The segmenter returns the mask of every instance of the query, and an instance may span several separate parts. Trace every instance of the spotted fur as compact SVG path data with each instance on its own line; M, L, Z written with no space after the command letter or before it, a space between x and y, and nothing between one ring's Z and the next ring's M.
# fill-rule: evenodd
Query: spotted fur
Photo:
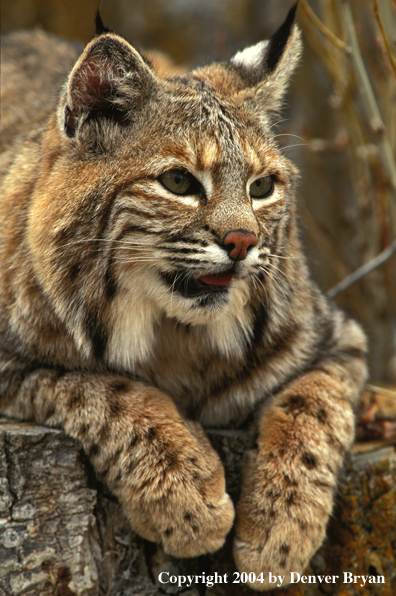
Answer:
M268 40L239 53L228 63L218 63L185 74L161 76L149 60L114 33L102 31L79 56L74 47L42 33L17 33L3 41L3 137L1 189L0 292L0 401L3 414L60 427L80 441L94 466L123 505L133 527L142 537L162 543L165 550L175 556L196 556L220 548L234 520L234 508L227 494L221 462L207 439L201 425L235 427L248 420L257 421L257 448L247 454L240 501L236 509L234 557L240 571L286 574L303 569L324 538L340 466L354 436L354 408L366 376L366 343L362 329L327 300L310 278L298 235L295 204L296 168L280 151L273 128L290 78L302 50L293 8L282 27ZM188 193L174 193L163 184L163 174L176 169L192 181ZM252 196L251 185L261 179L272 186L264 199Z

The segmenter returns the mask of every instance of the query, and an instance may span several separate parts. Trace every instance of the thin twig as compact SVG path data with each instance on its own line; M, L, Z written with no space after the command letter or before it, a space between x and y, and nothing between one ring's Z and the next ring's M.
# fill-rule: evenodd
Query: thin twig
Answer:
M373 393L377 393L384 396L391 397L396 399L396 391L394 391L370 384L366 384L364 388Z
M351 51L352 59L355 65L358 78L365 95L368 113L373 131L377 133L378 143L381 152L383 163L393 189L396 190L396 166L392 149L387 136L386 131L371 84L361 55L355 29L349 0L339 0L341 12Z
M396 252L396 239L389 246L375 257L349 275L343 280L328 291L327 296L331 298L348 288L351 285L381 265L392 256L392 254Z
M373 11L374 9L374 15L378 24L388 56L390 62L395 76L396 76L396 60L392 52L391 48L383 23L378 4L378 0L373 0L374 4Z
M317 17L306 0L300 0L300 4L303 9L314 24L335 46L342 50L346 52L348 51L348 47L342 40L335 36L333 32L325 26L323 22Z
M380 52L386 67L393 78L396 80L396 73L393 69L393 67L389 60L388 56L379 36L376 40L376 44Z

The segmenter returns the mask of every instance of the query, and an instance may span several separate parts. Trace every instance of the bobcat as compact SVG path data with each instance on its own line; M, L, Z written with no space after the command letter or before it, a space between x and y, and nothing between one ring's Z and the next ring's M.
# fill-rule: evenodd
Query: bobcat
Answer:
M301 52L300 32L294 23L295 5L273 37L237 53L229 62L214 63L182 76L161 77L147 58L119 36L101 27L79 58L73 45L39 32L14 34L3 42L3 142L1 187L0 300L0 410L8 416L61 428L80 441L95 469L121 502L133 529L147 540L161 543L166 552L177 557L193 557L220 549L234 521L234 507L225 489L224 468L201 426L236 427L249 419L256 425L257 446L246 454L240 499L235 514L234 560L239 571L287 575L303 570L323 540L344 455L354 439L354 409L366 377L366 340L361 328L327 300L310 278L298 235L295 198L297 170L280 150L273 131L286 89ZM250 586L261 591L271 587L265 582L253 582Z

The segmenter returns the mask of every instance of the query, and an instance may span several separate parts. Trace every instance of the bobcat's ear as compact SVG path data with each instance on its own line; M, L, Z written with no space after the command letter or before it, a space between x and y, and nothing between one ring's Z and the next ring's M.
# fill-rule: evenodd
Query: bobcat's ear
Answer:
M64 131L68 137L74 137L82 124L89 119L102 117L119 122L128 122L137 108L148 96L155 85L156 75L140 53L136 50L122 38L114 34L103 34L91 41L86 48L70 74L66 91L66 102L63 102L61 117Z
M293 25L297 6L297 2L290 10L285 21L275 33L268 39L239 52L231 59L231 63L237 71L240 80L238 97L244 102L248 102L256 112L278 112L281 106L284 95L287 89L290 78L298 62L302 52L302 45L300 32L297 25Z

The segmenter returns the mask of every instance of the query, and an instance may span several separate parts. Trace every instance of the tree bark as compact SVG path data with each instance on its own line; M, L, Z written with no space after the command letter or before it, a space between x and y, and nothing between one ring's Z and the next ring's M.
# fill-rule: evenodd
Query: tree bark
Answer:
M160 547L142 540L133 533L117 501L96 478L78 443L59 430L1 419L0 424L0 596L133 596L151 596L163 594L186 596L253 596L258 593L251 590L244 584L245 577L238 577L232 561L232 532L224 548L217 553L193 559L175 559L163 553ZM368 593L380 596L392 596L396 591L396 456L393 446L381 443L367 447L357 446L348 458L341 480L334 513L328 529L328 537L304 574L308 578L283 589L266 592L274 596L313 596L319 594L343 596ZM234 500L238 497L243 454L250 445L252 439L247 432L211 430L207 432L225 465L228 491ZM374 578L362 588L362 578L353 583L345 573ZM194 575L194 581L189 588L183 582L183 576ZM328 584L322 576L339 576ZM176 583L169 581L174 575Z

